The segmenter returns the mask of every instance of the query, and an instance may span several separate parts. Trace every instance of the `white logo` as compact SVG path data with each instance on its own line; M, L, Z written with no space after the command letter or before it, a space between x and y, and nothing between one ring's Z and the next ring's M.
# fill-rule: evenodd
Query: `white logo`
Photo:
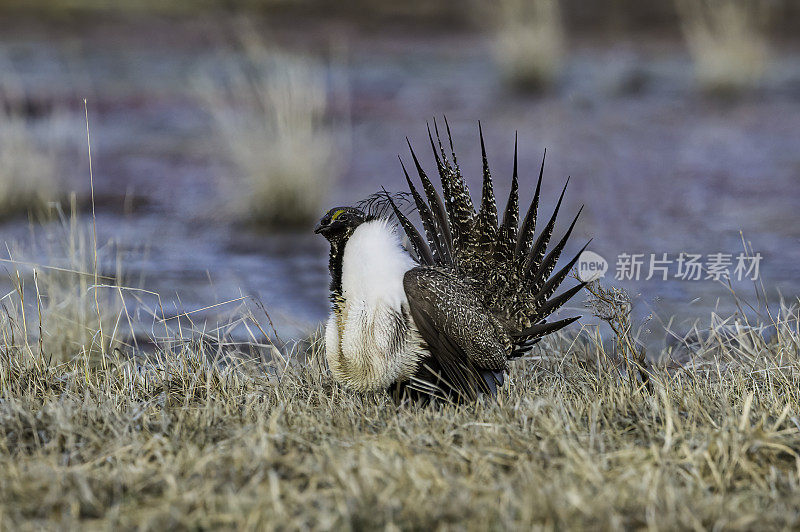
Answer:
M579 279L584 282L590 282L604 277L608 269L608 263L603 257L596 253L591 251L584 251L580 256L577 265L577 271Z

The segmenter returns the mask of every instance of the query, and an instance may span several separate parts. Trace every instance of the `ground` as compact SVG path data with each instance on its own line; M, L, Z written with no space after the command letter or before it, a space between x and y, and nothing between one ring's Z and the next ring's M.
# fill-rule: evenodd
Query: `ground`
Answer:
M171 2L168 11L150 12L151 0L114 2L133 10L115 12L101 0L47 2L27 13L7 0L0 15L0 206L5 247L0 287L0 530L337 529L800 529L800 343L798 285L800 225L788 223L798 213L800 63L790 0L751 2L770 7L769 66L762 65L766 35L744 23L739 36L684 40L671 2L566 2L563 37L552 23L535 25L530 38L502 39L505 29L461 2L410 2L429 15L396 12L396 1L345 2L342 11L313 0L271 11L274 0ZM309 228L332 205L350 204L381 188L406 188L396 154L409 163L404 138L407 134L429 172L435 171L424 124L447 115L466 180L479 192L482 174L477 121L482 123L501 206L510 187L513 141L518 131L522 208L531 198L543 151L548 149L540 212L550 212L567 176L572 176L562 212L566 218L587 203L565 256L593 237L592 249L608 260L610 270L567 315L585 315L563 336L546 340L517 362L499 397L468 405L396 406L386 395L354 395L332 381L317 339L294 346L280 338L305 338L328 313L327 244ZM611 280L621 255L677 258L678 252L736 255L744 250L764 258L757 283L650 279ZM498 42L523 44L517 70L537 58L554 67L540 91L526 92L504 70ZM738 94L716 94L701 75L703 61L725 67L722 80L758 82ZM311 71L304 82L274 85L253 66L283 64L287 72ZM236 6L264 11L243 25ZM300 220L308 227L267 229ZM286 183L306 183L280 197Z
M498 399L465 406L396 407L385 395L356 396L333 383L316 348L298 350L288 365L276 363L276 373L261 361L212 363L205 344L167 342L149 362L109 353L105 360L80 358L58 365L42 358L35 348L4 348L0 362L0 529L209 529L292 529L300 527L346 529L481 529L712 528L716 529L793 528L800 525L800 505L796 493L800 479L800 363L796 316L782 323L769 343L711 340L689 369L651 369L650 388L628 377L596 345L568 338L551 341L527 359L514 364L510 381Z

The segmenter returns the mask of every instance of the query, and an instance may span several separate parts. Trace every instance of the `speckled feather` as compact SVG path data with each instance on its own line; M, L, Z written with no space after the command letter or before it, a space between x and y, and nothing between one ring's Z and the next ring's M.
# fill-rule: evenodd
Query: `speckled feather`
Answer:
M445 152L435 121L436 141L428 128L430 141L441 182L444 201L426 175L412 148L411 153L425 195L421 196L403 165L404 176L423 226L420 232L387 192L385 197L419 264L401 249L397 233L388 220L353 216L356 223L331 236L332 313L326 331L326 356L335 378L350 388L362 391L389 388L397 400L410 394L420 397L443 397L458 400L473 400L481 393L495 394L511 359L526 353L538 339L573 322L577 317L547 322L547 318L584 287L583 283L552 297L577 260L578 254L553 275L552 273L577 221L577 215L562 238L547 252L564 194L563 190L555 210L538 237L534 239L544 160L534 196L520 228L516 138L511 190L502 221L498 228L498 213L484 140L480 130L483 178L480 208L477 213L458 165L449 126L446 122L451 157ZM335 220L336 209L322 220Z
M498 370L507 368L507 354L512 346L511 340L495 317L484 309L480 296L466 283L451 271L430 267L417 267L406 272L403 283L413 318L419 327L421 318L439 327L436 332L457 339L458 347L469 362L480 368Z
M554 312L570 298L547 299L553 295L577 259L577 254L566 267L550 277L579 217L574 218L566 233L548 253L548 246L552 237L566 188L562 190L555 209L539 236L534 241L544 163L543 158L533 199L520 228L519 213L518 149L515 139L511 189L501 225L497 226L497 210L483 135L479 124L483 172L483 185L480 211L476 215L463 177L455 164L449 164L435 125L436 142L429 129L429 137L445 195L446 224L452 228L452 239L447 241L441 231L435 235L438 240L432 242L429 233L428 244L432 247L449 248L456 259L452 263L436 260L424 264L447 269L466 286L473 290L485 311L497 319L506 334L512 335L544 320L548 316L541 311ZM447 130L451 148L451 158L456 161L448 124ZM424 173L416 157L419 173ZM579 289L569 291L571 298Z

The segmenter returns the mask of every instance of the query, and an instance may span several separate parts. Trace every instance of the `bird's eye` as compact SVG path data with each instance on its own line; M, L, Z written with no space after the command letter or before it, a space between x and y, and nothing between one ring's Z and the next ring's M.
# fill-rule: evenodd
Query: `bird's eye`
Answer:
M336 221L338 219L346 219L347 213L344 209L341 209L334 212L330 218L330 222Z

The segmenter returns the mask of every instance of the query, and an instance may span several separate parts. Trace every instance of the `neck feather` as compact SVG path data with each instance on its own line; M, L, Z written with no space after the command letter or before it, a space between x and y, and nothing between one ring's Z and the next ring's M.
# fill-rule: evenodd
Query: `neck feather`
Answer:
M387 220L379 219L362 224L351 236L347 242L343 255L341 272L342 278L341 285L342 295L348 299L352 298L372 304L389 304L394 307L399 307L405 297L402 283L405 272L415 266L414 261L403 247L395 227Z
M331 278L330 284L331 300L334 304L342 295L342 271L344 252L346 239L339 241L333 241L330 243L329 266L329 270Z

